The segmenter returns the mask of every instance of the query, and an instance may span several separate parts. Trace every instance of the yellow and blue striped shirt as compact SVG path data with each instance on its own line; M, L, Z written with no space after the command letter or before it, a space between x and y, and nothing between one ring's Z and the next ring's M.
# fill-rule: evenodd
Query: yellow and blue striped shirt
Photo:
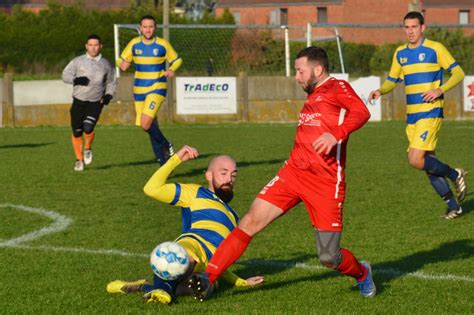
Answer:
M209 189L197 184L165 183L169 174L182 162L175 153L163 166L159 168L144 187L145 194L155 199L168 204L181 207L182 211L182 233L177 240L184 238L191 238L195 240L199 243L206 255L209 261L219 245L232 231L237 226L238 220L238 215L230 206L219 198Z
M144 43L142 37L140 36L131 40L121 54L121 59L135 64L134 97L135 101L144 101L147 95L152 94L158 94L166 97L167 85L167 79L164 75L166 68L166 62L170 63L170 69L176 71L182 63L181 59L168 41L158 37L150 44Z
M182 207L182 233L177 240L188 237L192 238L198 241L204 250L209 261L219 245L232 231L237 226L238 216L232 208L226 203L221 200L211 191L203 186L192 184L176 184L176 192L173 200L170 204Z
M440 43L423 38L422 44L414 48L410 48L406 45L398 47L394 54L391 68L387 80L382 86L380 90L382 94L388 93L395 87L395 83L404 81L405 85L407 109L407 124L415 124L419 119L430 118L443 117L443 95L433 102L428 103L424 102L421 94L432 89L441 88L444 92L458 83L456 78L449 86L443 86L443 69L449 72L453 70L458 73L463 71L459 65L444 46Z

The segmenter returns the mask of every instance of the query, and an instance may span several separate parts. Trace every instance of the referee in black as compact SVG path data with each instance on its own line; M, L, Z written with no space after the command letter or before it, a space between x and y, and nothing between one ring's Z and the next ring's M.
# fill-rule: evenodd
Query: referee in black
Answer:
M93 156L91 146L94 139L94 129L99 119L103 106L108 105L112 98L116 88L116 76L115 71L111 64L100 54L102 47L102 43L101 38L97 35L89 35L85 44L86 53L73 59L65 68L61 77L65 83L73 85L73 101L71 109L72 142L76 158L74 169L76 171L83 171L84 165L88 165L92 163ZM83 149L83 134L85 139L84 150Z

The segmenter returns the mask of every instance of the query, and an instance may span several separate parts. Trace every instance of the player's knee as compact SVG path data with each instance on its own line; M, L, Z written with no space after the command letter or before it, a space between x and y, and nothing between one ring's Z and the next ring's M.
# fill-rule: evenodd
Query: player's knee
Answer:
M251 236L253 236L265 228L266 224L256 216L252 215L252 213L247 213L242 219L239 223L239 229L243 230L246 233Z
M148 132L151 127L151 123L142 122L141 125L142 129L146 132Z
M93 132L95 127L95 124L89 123L84 123L83 127L83 131L87 134L89 134Z
M341 259L341 257L340 253L331 253L328 251L324 251L320 253L319 254L319 259L322 264L323 265L328 268L332 269L336 269L340 263Z
M412 167L420 170L423 169L424 165L424 160L423 158L413 157L409 157L408 162L409 160L409 163Z
M152 118L145 115L142 115L141 122L141 126L144 131L148 131L151 127L153 123L153 119Z
M73 129L73 136L77 138L82 136L83 132L83 129L77 128L78 129Z

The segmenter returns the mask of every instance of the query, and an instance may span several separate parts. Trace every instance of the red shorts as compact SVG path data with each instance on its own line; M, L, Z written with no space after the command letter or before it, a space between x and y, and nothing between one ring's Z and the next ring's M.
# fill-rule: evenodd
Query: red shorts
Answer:
M302 201L304 204L310 217L312 225L319 230L332 231L342 231L343 225L342 213L345 194L345 182L337 182L337 173L334 177L334 180L323 178L307 170L304 170L285 164L279 171L275 177L267 184L257 196L259 198L265 200L282 209L285 213Z

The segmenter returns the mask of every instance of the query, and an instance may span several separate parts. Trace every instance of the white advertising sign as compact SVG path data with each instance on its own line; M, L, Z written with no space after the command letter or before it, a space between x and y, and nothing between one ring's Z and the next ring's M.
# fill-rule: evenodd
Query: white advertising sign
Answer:
M465 76L463 83L463 91L464 99L463 97L464 109L466 111L474 111L474 76Z
M365 104L367 107L371 115L370 121L381 121L382 117L381 110L381 98L371 103L368 99L369 95L371 91L376 90L380 88L380 77L371 76L367 77L360 78L354 81L350 82L351 85L355 91Z
M54 104L70 104L72 101L73 86L69 84L65 84L62 80L36 80L34 81L14 81L13 85L14 105L17 106L43 105Z
M237 114L237 89L235 77L176 77L177 106L177 114L181 115L194 114Z

